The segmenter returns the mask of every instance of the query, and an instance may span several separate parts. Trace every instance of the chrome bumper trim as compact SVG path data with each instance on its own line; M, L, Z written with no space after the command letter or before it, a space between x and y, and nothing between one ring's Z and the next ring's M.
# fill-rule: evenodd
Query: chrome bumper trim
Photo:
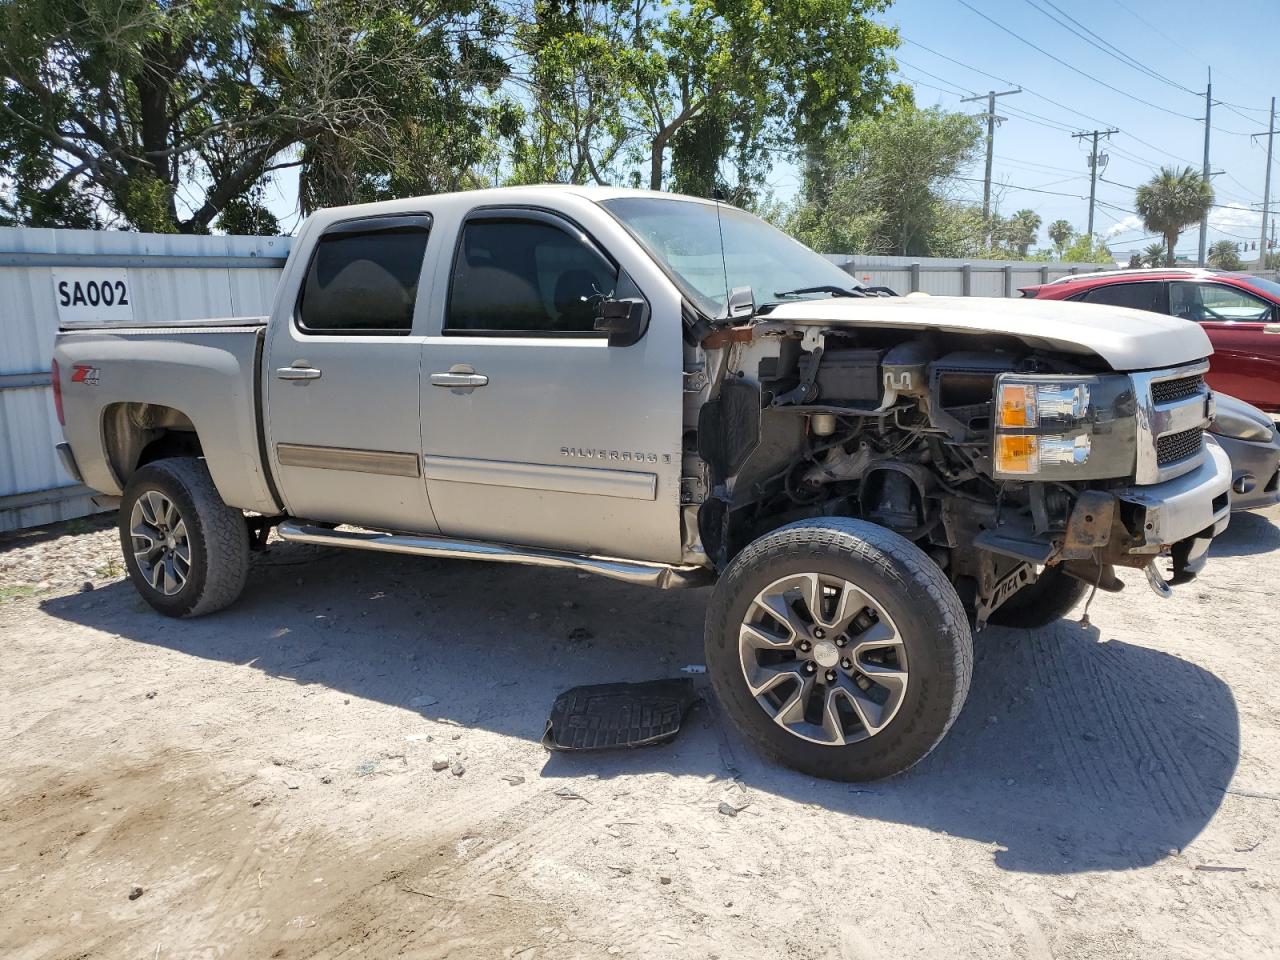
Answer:
M1134 554L1156 554L1178 542L1209 529L1216 535L1226 528L1230 515L1230 490L1232 471L1229 458L1213 438L1207 435L1200 461L1191 471L1161 483L1122 488L1114 492L1121 501L1141 508L1143 513L1141 535L1144 542L1129 551Z

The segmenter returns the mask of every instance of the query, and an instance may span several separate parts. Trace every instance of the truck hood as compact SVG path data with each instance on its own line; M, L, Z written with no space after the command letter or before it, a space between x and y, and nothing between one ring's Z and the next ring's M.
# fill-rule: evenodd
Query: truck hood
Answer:
M978 334L988 333L1017 337L1032 347L1075 354L1098 355L1117 372L1161 368L1192 362L1209 356L1214 352L1207 336L1197 323L1146 311L1067 301L963 297L936 297L916 294L898 298L840 298L791 302L778 305L767 314L767 319L837 325L915 328Z

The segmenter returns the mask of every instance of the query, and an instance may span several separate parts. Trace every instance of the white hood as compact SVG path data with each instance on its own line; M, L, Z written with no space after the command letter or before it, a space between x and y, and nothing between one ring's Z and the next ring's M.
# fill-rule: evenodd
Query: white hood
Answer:
M1077 354L1096 354L1117 371L1152 369L1184 364L1210 356L1213 350L1206 333L1194 322L1145 311L1070 301L1000 298L910 296L898 298L839 298L781 303L767 315L767 319L828 324L866 325L1008 335L1020 338L1034 347Z

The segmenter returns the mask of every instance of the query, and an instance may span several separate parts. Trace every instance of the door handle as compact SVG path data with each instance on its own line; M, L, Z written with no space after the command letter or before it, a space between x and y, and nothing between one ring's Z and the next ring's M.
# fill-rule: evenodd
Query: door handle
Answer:
M473 388L483 386L488 383L488 377L482 374L455 372L448 372L444 373L432 373L429 380L433 386L455 388Z
M1280 323L1266 323L1263 328L1263 334L1280 334Z
M301 381L319 379L322 375L322 371L309 365L306 361L298 361L289 367L277 368L276 373L277 378L282 380Z

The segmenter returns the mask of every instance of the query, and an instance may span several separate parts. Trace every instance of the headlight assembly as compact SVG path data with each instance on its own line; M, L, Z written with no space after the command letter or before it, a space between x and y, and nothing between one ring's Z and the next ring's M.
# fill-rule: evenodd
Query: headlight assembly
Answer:
M1006 479L1078 479L1125 476L1132 469L1134 445L1133 396L1127 378L1119 376L1043 376L1003 374L997 378L993 407L993 473Z

